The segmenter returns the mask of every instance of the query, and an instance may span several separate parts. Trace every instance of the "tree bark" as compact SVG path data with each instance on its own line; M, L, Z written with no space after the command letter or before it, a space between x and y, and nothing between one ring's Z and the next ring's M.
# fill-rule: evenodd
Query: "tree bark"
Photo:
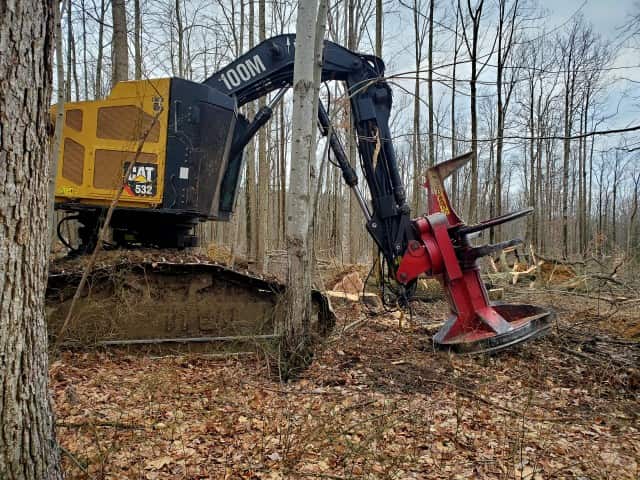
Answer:
M47 183L49 176L49 108L51 95L54 3L48 2L7 0L0 3L0 116L0 214L3 220L0 224L0 373L0 478L9 480L62 479L58 449L55 439L55 424L48 392L47 337L44 306L44 292L46 285L48 242L47 231Z
M67 40L66 44L67 50L66 61L66 81L64 82L65 94L65 102L71 102L71 79L73 58L72 51L73 38L72 21L72 4L70 0L67 0L66 4L67 16Z
M452 77L451 110L451 158L453 158L457 155L456 138L456 71L458 54L460 45L458 42L459 9L456 9L454 40L454 53L452 65ZM455 209L458 205L458 173L457 171L452 174L451 187L451 199Z
M382 37L383 23L383 11L382 0L376 0L376 32L375 41L376 43L375 48L375 52L376 56L382 58L382 49L383 41Z
M428 95L428 113L429 135L429 155L428 168L435 165L434 125L433 92L433 36L434 14L434 6L435 0L429 0L429 26L428 49L428 77L427 81Z
M113 59L112 76L112 86L121 81L125 81L129 79L128 64L127 26L126 17L125 0L112 0L112 7L113 34L112 43L112 55Z
M632 207L628 227L627 234L626 255L630 258L632 254L632 247L635 243L636 237L636 219L638 211L638 195L640 183L640 173L635 173L632 177L633 182L634 186L633 190Z
M472 154L471 161L471 179L469 205L469 221L474 224L478 218L478 149L477 134L478 130L477 111L477 68L476 43L474 40L474 52L471 63L470 100L471 128L471 136L472 134L471 145Z
M65 91L65 86L64 67L62 47L62 26L61 24L62 10L65 4L61 1L60 4L54 7L54 17L56 64L57 94L54 138L50 158L50 173L48 181L48 238L52 240L55 222L54 204L56 179L59 153L63 129L64 117Z
M270 175L269 160L267 156L267 128L265 125L258 133L258 197L257 201L259 214L257 220L256 268L262 272L265 266L266 254L268 244L269 200L269 193ZM266 39L265 0L258 0L258 35L260 43ZM259 109L266 105L266 99L263 95L258 102Z
M321 67L316 60L321 53L316 50L316 40L318 24L317 14L326 10L318 7L318 0L311 0L299 3L296 27L296 48L294 66L292 130L292 156L289 192L287 206L287 230L286 241L289 267L288 271L287 312L280 328L281 339L280 352L280 370L283 378L289 378L296 375L300 370L308 365L312 357L310 324L311 308L311 254L310 250L311 200L311 167L314 162L316 142L316 122L308 119L313 118L318 100L318 90L315 84L318 77L315 70Z
M279 199L280 203L279 219L280 235L283 242L286 236L286 153L286 137L285 133L286 128L284 110L284 104L282 103L278 107L279 127L279 135L278 139L279 145L279 159L280 189Z
M72 73L74 86L74 99L76 102L80 101L80 95L79 82L77 70L76 42L72 26L72 19L71 15L72 9L72 5L70 1L68 6L69 16L69 47L71 62L71 67L70 72Z
M360 254L359 238L359 234L362 228L359 205L355 197L349 191L348 195L349 209L349 237L348 242L349 260L352 264L358 262ZM351 50L355 50L357 46L355 4L356 0L347 0L347 17L345 22L347 47ZM356 170L358 165L354 127L350 109L348 111L347 149L351 166Z
M139 81L142 77L142 39L141 37L142 33L142 21L140 4L140 0L134 0L134 49L135 79Z
M420 78L419 74L422 51L422 39L419 18L420 13L419 10L418 0L414 0L413 9L414 43L414 57L416 73L415 72L413 103L413 129L412 142L413 164L413 195L412 210L417 215L424 213L425 209L420 200L422 197L423 172L422 157L422 146L420 132Z
M176 27L177 35L177 43L178 77L184 77L184 31L182 19L182 14L181 9L180 0L175 0Z
M257 220L256 181L255 150L255 143L252 139L246 147L246 228L247 258L250 262L256 260ZM255 43L255 11L254 0L249 0L248 33L248 49L254 48ZM255 114L255 105L253 101L246 104L247 118L251 121Z
M102 98L102 69L104 53L104 23L106 12L105 0L100 0L100 12L98 26L98 32L97 49L95 86L94 95L96 99Z
M83 59L83 84L84 90L83 99L88 101L89 95L88 79L89 77L88 71L87 48L87 35L86 20L87 22L86 7L85 0L81 0L82 26L82 37ZM57 28L56 30L56 36L57 34Z
M497 127L496 150L494 183L495 201L495 207L494 216L502 216L502 192L503 188L502 181L503 154L505 119L510 97L514 87L513 81L506 80L506 92L503 92L503 85L505 81L505 67L510 56L514 42L514 37L519 0L514 0L511 12L507 11L507 0L499 0L499 11L497 61L496 88L497 94ZM501 239L501 228L499 224L490 230L490 243L494 243ZM534 178L533 162L531 164L530 178Z
M471 181L469 197L469 221L475 223L478 219L478 186L479 182L478 171L478 131L477 108L477 81L480 73L483 67L478 68L478 48L480 40L480 25L484 3L484 0L480 0L475 7L471 7L471 2L467 0L467 10L471 20L471 25L472 33L470 39L464 24L464 16L461 10L461 0L458 0L458 7L462 28L463 38L466 45L471 65L470 88L471 141L471 148L472 152L471 161ZM485 60L485 65L488 60Z

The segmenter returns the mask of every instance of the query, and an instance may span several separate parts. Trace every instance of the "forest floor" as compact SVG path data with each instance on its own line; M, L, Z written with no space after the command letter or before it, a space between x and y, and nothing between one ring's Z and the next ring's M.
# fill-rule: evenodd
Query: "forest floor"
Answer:
M393 314L371 315L357 307L339 311L339 324L317 354L312 366L296 382L282 384L263 354L221 358L196 355L153 357L119 351L72 353L66 351L52 361L50 375L64 465L68 479L351 479L495 478L504 479L640 479L640 356L638 303L616 304L558 292L511 288L504 300L551 305L557 314L553 331L547 336L498 355L468 357L433 351L430 339L445 314L447 306L441 301L419 305L413 320Z

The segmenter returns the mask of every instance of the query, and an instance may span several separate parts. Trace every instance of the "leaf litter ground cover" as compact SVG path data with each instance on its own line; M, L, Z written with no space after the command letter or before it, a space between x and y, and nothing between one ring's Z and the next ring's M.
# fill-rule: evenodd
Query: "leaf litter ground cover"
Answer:
M548 337L494 357L462 357L432 350L430 338L445 315L445 303L417 304L413 320L395 315L370 315L355 308L339 311L341 322L309 368L296 383L281 384L263 353L227 358L185 355L155 358L119 351L74 353L64 352L52 362L50 373L65 471L69 479L275 479L286 478L369 479L492 478L507 479L636 479L640 477L640 347L636 340L623 337L629 326L640 322L633 306L612 309L593 300L540 292L510 291L510 300L552 305L557 313L557 325ZM613 327L623 325L619 335Z

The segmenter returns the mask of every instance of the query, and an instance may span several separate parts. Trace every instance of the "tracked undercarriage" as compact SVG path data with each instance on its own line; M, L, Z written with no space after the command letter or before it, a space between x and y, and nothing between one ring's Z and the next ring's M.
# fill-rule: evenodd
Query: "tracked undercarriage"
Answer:
M60 345L71 347L126 345L126 346L225 350L241 344L268 344L276 339L278 322L284 314L283 296L286 286L278 280L263 277L213 262L204 256L166 251L135 250L129 251L103 252L96 263L80 299L76 305L70 321L61 338L57 339L87 261L86 257L58 260L51 263L46 297L47 313L50 338ZM322 334L333 326L334 316L324 296L319 292L313 292L313 330Z

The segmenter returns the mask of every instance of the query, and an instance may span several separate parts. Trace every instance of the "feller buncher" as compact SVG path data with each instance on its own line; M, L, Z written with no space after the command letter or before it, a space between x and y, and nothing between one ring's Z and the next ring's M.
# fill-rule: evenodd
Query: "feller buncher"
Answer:
M282 35L266 40L201 83L175 78L119 82L105 100L67 103L64 110L64 129L58 164L55 203L57 209L68 213L57 228L61 239L76 255L88 252L95 246L101 222L118 189L124 182L124 192L113 214L111 246L123 249L137 248L137 260L98 266L93 275L89 300L78 311L79 322L69 332L69 340L89 337L104 344L202 342L220 338L222 332L233 338L242 336L247 321L266 338L273 334L274 317L280 314L278 295L286 286L195 257L174 257L166 252L195 245L194 226L203 221L229 221L234 210L243 161L243 149L272 115L273 109L293 82L295 35ZM443 180L469 160L469 153L432 167L426 174L428 213L412 218L399 172L389 127L392 98L382 59L352 51L326 40L321 81L341 81L346 84L362 170L371 201L366 200L358 185L358 178L333 127L324 105L320 102L317 120L322 134L328 137L332 163L339 168L363 212L367 230L384 257L385 278L400 300L408 301L420 274L437 278L446 292L452 314L433 340L437 346L462 352L495 351L539 335L549 328L550 312L531 305L491 304L480 275L476 259L520 242L513 240L492 245L472 246L470 235L530 213L530 208L472 225L465 224L451 207ZM54 268L48 285L53 333L68 307L72 281L79 273L64 267ZM275 91L270 103L249 120L239 110L241 106ZM70 245L60 227L71 218L79 221L79 245ZM331 321L324 297L317 292L314 297L319 326ZM146 138L137 157L136 152L142 139Z

